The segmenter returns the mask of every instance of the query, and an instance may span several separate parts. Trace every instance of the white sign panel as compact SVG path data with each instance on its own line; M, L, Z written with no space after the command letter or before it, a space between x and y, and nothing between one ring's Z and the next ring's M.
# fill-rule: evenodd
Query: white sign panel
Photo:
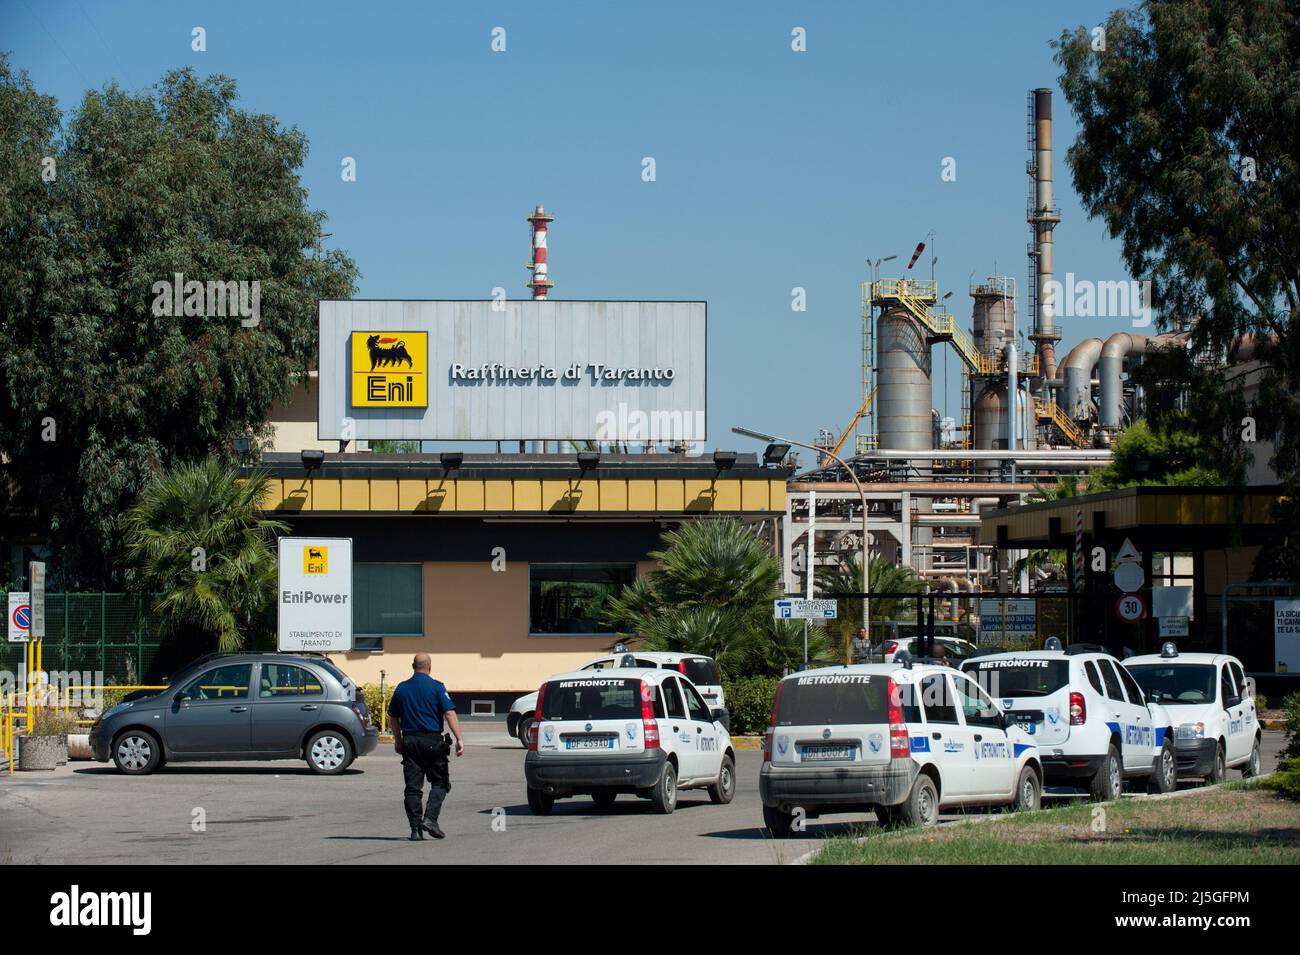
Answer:
M1275 642L1276 672L1293 673L1300 672L1300 599L1278 599L1274 601L1275 619Z
M1173 617L1193 618L1193 588L1189 586L1178 586L1155 587L1151 590L1153 614L1156 618Z
M44 562L32 561L30 565L30 593L31 623L30 634L33 639L42 639L46 636L45 621L45 582L46 570Z
M8 592L8 643L25 643L30 641L30 622L31 618L30 601L30 596L28 592Z
M1036 601L1023 599L982 599L979 603L981 642L1000 641L1004 635L1009 642L1022 642L1037 635Z
M1184 637L1189 634L1189 618L1185 616L1161 616L1159 620L1159 638Z
M323 440L384 439L429 440L561 440L701 442L705 439L706 381L706 306L704 302L517 301L322 301L319 306L319 390L318 437Z
M835 619L837 615L837 599L779 599L774 601L774 619L807 619L811 620L828 619Z
M1113 573L1113 578L1116 586L1122 593L1134 593L1141 589L1145 581L1145 574L1141 564L1133 562L1122 562L1116 564Z
M278 543L279 582L278 593L278 648L282 651L347 652L353 648L352 540L344 538L299 538L281 537Z

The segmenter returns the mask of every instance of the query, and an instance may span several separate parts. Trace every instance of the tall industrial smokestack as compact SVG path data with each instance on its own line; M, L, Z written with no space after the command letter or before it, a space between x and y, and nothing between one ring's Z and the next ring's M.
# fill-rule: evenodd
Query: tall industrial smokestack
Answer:
M1039 360L1039 392L1046 399L1048 389L1047 382L1056 378L1056 363L1054 345L1061 337L1055 326L1054 317L1055 303L1050 292L1054 272L1053 253L1053 230L1061 218L1053 200L1051 89L1041 88L1031 91L1031 157L1026 170L1032 178L1027 219L1033 235L1033 242L1029 251L1031 271L1035 273L1031 285L1035 298L1032 332L1029 337L1034 343Z
M548 292L554 283L549 280L547 268L547 233L548 223L553 220L554 216L546 212L543 206L538 205L527 220L532 225L532 261L527 267L532 273L532 278L526 285L533 290L532 300L547 300Z

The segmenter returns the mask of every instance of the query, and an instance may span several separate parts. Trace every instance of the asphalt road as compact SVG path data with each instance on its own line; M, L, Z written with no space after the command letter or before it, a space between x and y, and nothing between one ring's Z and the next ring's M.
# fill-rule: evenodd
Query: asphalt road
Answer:
M559 801L550 817L534 817L526 807L522 749L494 725L467 729L467 755L453 762L453 787L442 817L446 840L410 843L403 810L400 766L388 743L338 777L315 777L300 763L172 764L149 777L122 777L108 764L73 762L52 772L0 776L0 863L244 863L525 863L588 864L613 863L783 863L808 852L815 838L852 831L875 820L865 816L833 816L811 821L803 838L774 842L763 831L757 788L761 753L738 752L738 791L731 805L713 806L704 790L682 793L676 812L664 817L650 811L648 801L622 796L609 813L598 813L586 797ZM1272 770L1282 743L1280 733L1265 733L1265 771Z

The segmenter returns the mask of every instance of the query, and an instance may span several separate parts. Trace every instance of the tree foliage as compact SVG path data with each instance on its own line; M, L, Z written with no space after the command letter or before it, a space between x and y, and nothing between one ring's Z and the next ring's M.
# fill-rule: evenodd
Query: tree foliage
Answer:
M217 75L200 81L189 69L168 73L156 88L134 95L114 86L91 92L66 116L0 55L0 452L9 462L0 505L30 513L60 551L54 571L63 586L118 586L121 580L118 516L153 477L174 465L202 461L211 453L228 453L233 437L263 433L273 401L287 397L294 378L314 364L316 302L352 294L357 270L346 254L318 252L323 213L309 209L298 172L308 151L305 136L270 116L238 110L235 82ZM247 328L240 317L180 317L155 314L154 282L171 282L177 272L187 280L260 283L259 322Z
M648 555L660 566L623 589L606 604L605 621L621 633L637 638L644 649L697 653L715 658L728 679L759 675L780 675L803 662L803 626L795 621L772 620L772 600L779 596L779 564L751 526L735 520L693 520L663 535L664 547ZM809 660L827 659L826 639L821 627L812 627L809 636Z
M129 586L153 599L152 612L165 633L184 635L198 649L210 644L224 652L236 652L250 645L272 646L273 608L278 579L275 537L290 530L284 523L260 516L267 480L259 474L240 480L235 471L214 457L195 465L182 466L156 476L122 518Z

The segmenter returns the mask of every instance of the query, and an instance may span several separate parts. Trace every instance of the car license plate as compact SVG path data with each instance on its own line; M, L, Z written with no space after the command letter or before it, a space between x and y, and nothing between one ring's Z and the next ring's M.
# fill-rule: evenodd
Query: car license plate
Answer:
M571 750L589 750L614 749L614 738L609 736L575 737L565 739L565 748Z
M801 761L807 762L829 760L851 760L856 759L857 747L852 745L833 745L829 746L807 746L801 747Z
M1029 735L1034 735L1036 726L1035 721L1025 718L1016 718L1015 723Z

